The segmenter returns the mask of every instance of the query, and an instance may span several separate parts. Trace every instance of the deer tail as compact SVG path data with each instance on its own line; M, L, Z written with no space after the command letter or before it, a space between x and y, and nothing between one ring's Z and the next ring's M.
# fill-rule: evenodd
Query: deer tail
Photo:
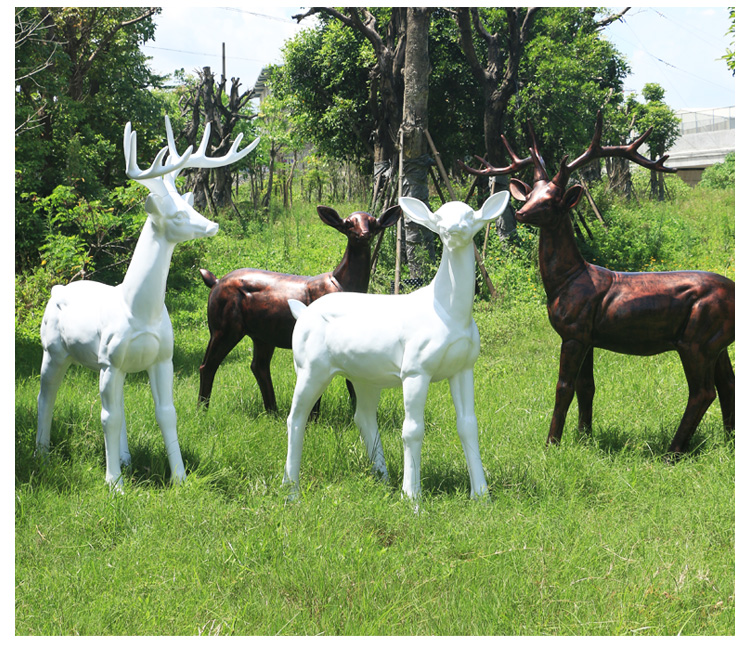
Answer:
M201 275L204 282L209 289L213 288L217 284L217 279L214 274L212 274L209 270L203 269L199 269Z

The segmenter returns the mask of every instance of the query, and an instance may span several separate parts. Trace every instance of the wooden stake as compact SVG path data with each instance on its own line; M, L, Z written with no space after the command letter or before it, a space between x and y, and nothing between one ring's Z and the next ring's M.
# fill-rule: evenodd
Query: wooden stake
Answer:
M402 228L403 217L398 220L397 226L396 239L395 277L394 288L394 294L399 294L400 290L401 260ZM403 129L400 133L399 170L398 181L398 193L399 199L402 195L403 189Z

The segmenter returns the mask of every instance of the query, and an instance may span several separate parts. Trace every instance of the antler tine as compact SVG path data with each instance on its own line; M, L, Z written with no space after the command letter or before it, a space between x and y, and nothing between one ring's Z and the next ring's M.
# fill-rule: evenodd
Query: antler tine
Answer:
M257 146L260 141L260 136L242 151L238 152L239 146L243 138L243 133L239 134L226 155L216 158L207 158L206 153L211 134L211 122L207 121L201 141L197 150L193 154L191 145L188 150L190 154L183 165L179 165L178 172L186 168L216 168L236 162L243 158ZM175 141L168 115L164 115L170 152L170 156L178 157Z
M135 181L144 182L148 180L161 178L177 169L181 168L184 163L186 163L192 151L192 147L189 147L181 157L178 156L174 162L169 158L167 164L163 164L164 159L170 147L163 147L157 154L154 161L146 171L140 169L137 163L137 133L132 130L132 124L128 122L125 128L123 143L126 166L126 175Z
M539 150L537 141L533 127L530 120L527 123L532 144L530 151L531 155L530 158L533 162L534 166L534 182L548 180L548 176L545 163Z
M474 169L469 167L459 159L458 161L459 166L464 169L467 173L480 176L494 176L506 174L520 170L533 162L531 156L523 159L517 156L509 144L505 136L501 134L501 138L513 162L509 166L500 168L492 166L487 160L477 155L473 156L485 167L482 169Z
M601 140L603 129L603 115L601 110L597 111L596 123L593 137L589 146L586 151L569 164L567 162L568 157L566 154L561 163L560 168L552 181L560 187L565 188L572 172L577 169L598 158L607 156L604 151L601 145Z
M570 176L571 172L598 158L613 157L624 158L648 169L663 172L677 172L677 169L664 167L664 162L670 157L666 154L657 160L650 160L636 151L651 134L653 127L649 127L646 131L630 144L624 145L601 146L603 117L602 112L598 111L595 131L590 146L584 153L569 164L566 163L567 157L563 159L560 169L553 182L564 188Z
M617 157L624 157L648 169L663 172L677 172L677 168L670 168L663 166L664 162L668 159L669 155L664 155L656 160L650 160L636 151L645 141L650 135L653 130L653 126L647 129L642 135L628 145L620 147L616 146L608 146L601 148L608 156Z

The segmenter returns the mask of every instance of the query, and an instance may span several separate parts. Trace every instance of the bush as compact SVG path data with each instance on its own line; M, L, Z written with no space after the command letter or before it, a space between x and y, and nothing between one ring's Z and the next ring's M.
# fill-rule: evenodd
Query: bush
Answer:
M146 216L142 208L144 197L143 189L138 186L118 187L101 199L89 200L74 187L60 184L48 197L40 197L34 193L21 196L29 200L38 221L45 223L44 242L40 248L41 263L57 277L58 282L68 282L75 278L92 278L96 273L97 279L110 282L121 279Z
M705 170L699 183L700 188L727 189L733 189L735 185L735 153L731 153L725 158L724 162L711 166Z

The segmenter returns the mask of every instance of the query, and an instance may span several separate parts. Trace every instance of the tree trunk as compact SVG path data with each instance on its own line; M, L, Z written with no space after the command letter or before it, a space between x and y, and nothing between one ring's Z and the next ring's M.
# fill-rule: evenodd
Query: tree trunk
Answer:
M524 46L530 35L531 24L538 7L525 8L506 8L507 26L505 34L490 34L481 21L478 8L457 8L456 19L459 29L459 42L471 70L483 91L484 115L483 124L486 153L488 161L495 166L505 166L506 154L500 135L504 131L503 122L508 103L516 91L519 65ZM512 236L515 232L515 219L513 210L510 204L498 220L497 225L501 237ZM480 62L473 40L474 32L484 41L486 48L486 63ZM495 190L507 190L509 183L508 176L502 175L495 180Z
M273 187L275 160L277 150L271 141L268 183L268 184L266 193L261 202L261 206L269 208Z
M250 101L251 90L239 94L239 78L233 78L229 96L225 94L226 79L222 76L220 83L216 84L210 67L205 66L199 76L199 84L185 97L181 106L184 117L189 114L187 124L181 133L188 143L197 149L199 129L206 123L211 123L211 135L206 152L209 157L219 157L229 152L232 144L234 128L241 119L251 118L241 114L242 109ZM228 206L231 202L231 189L235 173L230 165L214 169L212 173L204 169L186 172L187 186L196 196L196 203L199 208L205 206L204 195L210 195L210 199L217 207Z
M402 195L417 198L428 204L429 196L429 168L433 163L425 133L428 127L428 107L430 64L428 47L431 10L426 8L411 8L407 8L405 57L404 64L404 95L402 124L403 142L402 156L403 162ZM408 221L405 226L406 254L411 279L423 278L424 268L417 250L426 247L430 262L435 262L435 250L434 233L420 226Z

